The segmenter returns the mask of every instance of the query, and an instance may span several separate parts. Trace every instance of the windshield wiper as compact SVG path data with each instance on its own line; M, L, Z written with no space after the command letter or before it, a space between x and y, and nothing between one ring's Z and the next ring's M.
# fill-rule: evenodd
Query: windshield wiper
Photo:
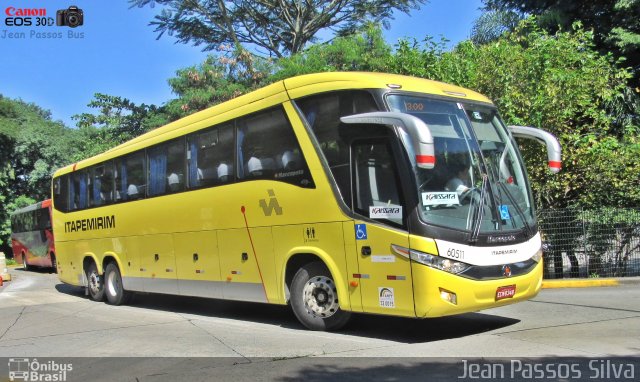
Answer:
M486 174L482 174L482 181L480 195L480 200L476 211L476 215L473 220L474 220L471 236L469 240L470 243L474 243L477 242L480 231L483 218L484 214L484 206L485 202L486 190L488 175Z
M506 186L501 180L497 182L501 187L501 188L506 195L509 200L516 210L516 211L520 216L523 222L526 233L527 231L527 236L530 237L533 235L533 232L530 225L528 223L523 211L516 202L515 200Z

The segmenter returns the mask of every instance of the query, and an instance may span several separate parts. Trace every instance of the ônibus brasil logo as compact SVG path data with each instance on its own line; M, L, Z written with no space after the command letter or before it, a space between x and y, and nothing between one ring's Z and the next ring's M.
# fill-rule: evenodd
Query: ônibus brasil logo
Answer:
M71 363L60 363L52 360L40 362L35 358L31 360L28 358L9 358L8 364L9 370L9 377L10 381L23 381L27 382L44 381L48 381L63 382L67 380L67 373L72 371L73 367Z

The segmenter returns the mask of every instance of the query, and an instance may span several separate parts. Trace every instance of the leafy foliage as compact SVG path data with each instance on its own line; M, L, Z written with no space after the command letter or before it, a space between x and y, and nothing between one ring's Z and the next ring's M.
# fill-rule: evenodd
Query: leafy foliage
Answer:
M155 26L160 38L165 33L175 35L179 43L191 43L197 46L203 45L205 51L217 50L220 45L229 45L235 48L252 49L270 57L283 57L300 52L311 43L315 42L319 33L328 30L342 36L351 35L369 22L386 23L392 16L395 9L404 12L420 7L427 0L316 0L300 1L296 0L228 1L194 0L130 0L130 5L139 7L161 5L162 10L149 25Z
M564 171L552 177L541 165L545 160L544 150L534 144L523 142L524 152L539 204L545 207L562 207L570 205L593 206L636 206L640 204L637 182L640 177L638 166L638 120L637 95L629 94L625 84L630 75L628 71L616 68L612 55L602 56L595 51L592 32L585 31L578 23L573 32L560 32L553 34L540 30L533 19L523 22L516 31L491 44L476 45L469 41L461 43L451 52L443 52L441 46L428 40L421 46L401 41L391 67L395 72L440 80L477 90L493 99L509 124L538 126L555 134L560 140L564 150ZM635 101L622 103L619 99L625 95Z
M49 112L42 109L36 105L0 96L0 206L0 248L7 253L8 235L10 229L9 214L16 208L24 206L25 201L41 200L48 197L50 193L50 181L52 172L75 155L75 149L72 143L76 140L75 132L68 129L61 123L52 121Z
M633 87L640 87L640 0L608 0L586 1L514 0L484 0L487 11L510 11L538 16L539 24L546 30L553 33L559 30L570 30L574 22L578 21L582 23L585 28L594 32L594 45L597 50L604 54L612 53L615 57L626 57L625 65L629 65L635 74Z

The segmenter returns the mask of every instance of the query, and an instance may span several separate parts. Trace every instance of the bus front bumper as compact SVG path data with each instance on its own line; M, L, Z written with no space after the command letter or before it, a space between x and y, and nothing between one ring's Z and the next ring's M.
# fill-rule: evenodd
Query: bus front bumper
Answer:
M473 280L413 262L414 294L416 314L417 318L437 317L477 311L506 305L529 299L537 295L542 285L543 264L541 260L529 273L513 277L490 280Z

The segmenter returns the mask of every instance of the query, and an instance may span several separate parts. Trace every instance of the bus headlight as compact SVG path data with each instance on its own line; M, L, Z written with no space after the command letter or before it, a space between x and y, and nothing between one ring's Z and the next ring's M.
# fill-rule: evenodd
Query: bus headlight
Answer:
M539 249L536 253L531 259L537 263L539 263L543 258L543 254L542 249Z
M430 267L445 271L454 274L459 274L464 272L471 267L471 265L450 259L421 252L413 250L410 250L410 258L415 261Z

